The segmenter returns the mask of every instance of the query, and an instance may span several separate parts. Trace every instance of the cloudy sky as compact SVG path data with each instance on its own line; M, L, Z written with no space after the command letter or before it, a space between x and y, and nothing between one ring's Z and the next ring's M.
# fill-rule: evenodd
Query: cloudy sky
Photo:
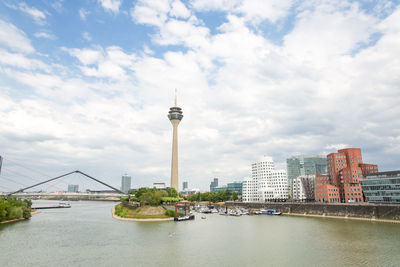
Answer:
M400 169L400 5L398 1L370 0L359 1L333 0L144 0L20 1L0 0L0 153L4 158L0 191L32 184L30 177L40 180L78 169L119 187L122 173L132 175L132 187L149 186L154 182L169 182L172 132L167 112L173 104L174 88L178 88L178 103L183 109L184 117L179 127L179 145L180 183L188 180L190 188L207 189L212 177L219 177L222 184L250 176L252 162L263 155L272 156L279 167L285 168L286 158L296 154L326 154L345 147L361 147L365 162L378 164L381 170Z

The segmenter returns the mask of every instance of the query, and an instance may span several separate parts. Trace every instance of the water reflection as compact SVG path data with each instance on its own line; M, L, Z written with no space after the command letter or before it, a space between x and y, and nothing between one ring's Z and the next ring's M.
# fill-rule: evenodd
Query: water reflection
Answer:
M125 265L146 266L162 265L167 266L296 266L381 265L394 265L400 261L399 249L400 245L400 225L331 219L326 219L280 216L253 216L229 217L216 214L208 215L206 220L201 220L198 215L196 221L178 222L163 222L143 223L120 221L111 218L111 207L116 203L102 202L71 202L71 209L45 210L28 221L0 227L0 251L7 251L0 254L0 266L54 266L55 261L62 266L121 266ZM24 257L20 257L20 251L24 251Z

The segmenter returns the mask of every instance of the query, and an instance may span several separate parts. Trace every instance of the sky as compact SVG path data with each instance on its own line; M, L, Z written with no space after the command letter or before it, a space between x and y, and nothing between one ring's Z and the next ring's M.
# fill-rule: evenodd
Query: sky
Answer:
M293 155L306 154L327 154L346 147L362 148L364 162L378 164L380 171L400 169L400 1L296 0L142 0L22 1L0 0L0 155L4 157L0 183L0 190L10 190L42 180L78 169L119 188L124 173L132 176L132 187L152 186L153 182L170 182L172 127L167 117L168 111L174 102L174 89L178 88L178 104L183 110L184 117L179 126L179 185L188 180L189 187L206 190L215 176L224 184L251 176L251 163L264 155L272 156L278 168L286 168L286 159Z

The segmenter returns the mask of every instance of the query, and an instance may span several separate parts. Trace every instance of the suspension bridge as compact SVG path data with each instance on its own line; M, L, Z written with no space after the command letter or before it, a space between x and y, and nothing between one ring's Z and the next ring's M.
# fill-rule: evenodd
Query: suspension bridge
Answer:
M64 174L41 181L34 179L29 176L25 175L18 171L7 169L7 176L1 175L1 171L3 158L0 155L0 195L34 199L65 199L72 200L76 199L83 200L119 200L120 198L128 195L117 188L99 179L85 173L79 170L72 171ZM84 192L67 192L64 190L58 190L51 192L41 190L32 192L32 189L47 184L55 184L52 182L57 181L66 182L61 180L69 176L78 175L95 182L96 184L104 186L111 190L92 190L88 189ZM23 187L17 190L11 190L5 187L1 179ZM22 176L36 182L34 184L27 186L21 183L22 179ZM10 177L10 173L15 175ZM25 168L24 166L20 166Z

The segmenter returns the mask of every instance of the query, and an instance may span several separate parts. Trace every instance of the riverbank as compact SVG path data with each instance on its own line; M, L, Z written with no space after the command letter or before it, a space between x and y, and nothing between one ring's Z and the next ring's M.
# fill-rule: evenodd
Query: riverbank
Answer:
M289 216L305 217L320 218L327 218L332 219L349 220L364 221L375 222L379 222L396 224L400 224L400 220L391 220L368 218L351 217L345 216L339 216L319 215L302 214L288 213L282 213L282 215Z
M21 218L16 218L18 219L14 219L0 222L0 224L5 224L12 223L24 220L28 220L29 219Z
M248 209L274 209L281 212L285 215L292 216L314 217L323 218L330 218L368 221L375 222L400 223L400 205L380 204L344 204L314 203L292 203L288 202L274 203L255 203L233 202L228 202L225 204L229 207L240 207Z
M144 222L154 222L169 221L173 221L174 219L173 217L163 218L145 218L147 219L141 218L124 218L119 216L115 214L115 207L112 207L112 217L115 219L123 221L127 221Z
M25 220L29 220L29 218L25 218L21 217L23 218L18 218L10 220L0 222L0 224L5 224L12 223ZM34 210L31 211L31 216L36 214L40 213L40 211Z

